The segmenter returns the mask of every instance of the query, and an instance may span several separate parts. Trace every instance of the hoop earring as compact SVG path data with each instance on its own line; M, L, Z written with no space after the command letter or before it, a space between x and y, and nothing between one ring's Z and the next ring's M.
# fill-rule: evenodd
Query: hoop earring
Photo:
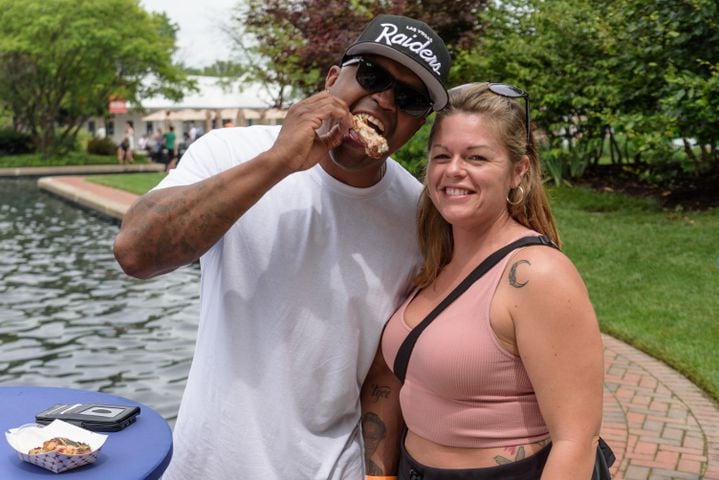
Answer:
M521 204L524 198L525 193L523 188L520 184L515 190L519 190L521 194L519 198L514 200L515 201L511 201L509 197L509 192L506 198L507 203L511 206L515 206ZM511 194L511 189L510 192Z

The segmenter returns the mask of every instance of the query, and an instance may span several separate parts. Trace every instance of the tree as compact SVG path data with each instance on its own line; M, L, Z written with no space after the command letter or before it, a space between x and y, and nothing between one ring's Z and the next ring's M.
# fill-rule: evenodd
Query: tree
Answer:
M691 137L711 145L701 158L715 158L719 123L716 92L719 49L718 7L715 0L615 0L604 2L585 0L504 0L494 2L484 16L487 27L481 45L467 55L465 77L513 83L528 90L533 101L532 114L537 131L546 132L545 166L561 175L580 175L585 165L598 162L608 144L611 161L631 163L635 166L672 162L676 157L670 141L678 137ZM699 172L701 160L690 162Z
M511 83L529 92L533 132L544 145L542 156L546 169L558 184L565 176L575 176L582 173L588 162L596 161L601 153L601 146L606 128L605 113L612 111L617 101L606 60L612 56L610 52L611 44L606 38L608 34L600 6L590 0L509 0L495 3L482 15L486 26L482 41L475 50L468 53L460 81L486 81Z
M404 14L424 21L433 27L452 51L473 46L477 40L480 29L478 14L485 6L488 0L465 0L449 2L437 0L426 1L412 0L354 0L350 2L335 0L247 0L244 7L236 12L227 31L240 58L250 66L246 78L278 87L275 103L277 107L300 96L306 96L322 89L325 76L330 66L338 62L345 48L357 37L368 21L379 13Z
M711 169L719 172L719 152L717 148L717 137L719 133L719 78L719 63L712 64L704 61L699 61L708 69L709 75L701 75L687 70L679 71L671 68L666 77L668 85L672 88L671 93L660 100L665 116L674 120L678 131L683 140L684 150L693 167L694 172L698 174ZM689 138L693 138L699 146L700 156L696 156Z
M45 156L61 153L73 143L80 128L91 116L106 114L110 97L120 97L135 104L141 104L142 98L160 93L175 99L181 98L183 90L192 86L180 69L172 64L176 28L164 14L150 14L140 7L139 0L23 0L0 0L0 96L12 112L16 128L30 134L38 150Z
M651 120L648 130L639 133L650 136L657 130L664 131L669 138L682 138L688 147L690 138L696 140L702 147L702 156L697 158L691 148L684 148L690 167L697 173L713 168L719 168L719 158L716 149L719 138L719 75L719 4L714 0L654 0L650 2L639 0L615 0L609 12L611 17L616 19L616 40L622 44L617 71L626 92L625 110L638 113Z

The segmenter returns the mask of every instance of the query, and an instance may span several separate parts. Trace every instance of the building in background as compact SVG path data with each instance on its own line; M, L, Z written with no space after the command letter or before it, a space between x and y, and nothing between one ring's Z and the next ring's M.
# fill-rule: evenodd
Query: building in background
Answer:
M180 142L195 127L198 136L214 128L221 128L226 125L243 126L255 124L281 124L286 114L285 110L271 108L270 95L263 92L259 85L234 84L230 88L220 84L220 79L214 77L192 76L197 83L198 91L187 94L181 102L175 102L163 97L148 98L142 102L142 109L137 108L118 98L110 99L109 113L106 118L96 117L89 120L85 129L94 137L108 137L118 144L122 141L127 120L132 121L134 126L135 145L140 144L139 140L143 135L149 137L160 128L166 132L172 124Z

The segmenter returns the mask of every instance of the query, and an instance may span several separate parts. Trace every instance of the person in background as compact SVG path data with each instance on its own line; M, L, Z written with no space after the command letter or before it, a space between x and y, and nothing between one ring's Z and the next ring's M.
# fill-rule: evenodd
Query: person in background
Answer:
M126 273L139 278L151 278L199 260L201 267L200 317L195 353L174 430L173 459L163 478L167 480L227 479L236 478L271 480L306 479L356 480L364 477L359 392L378 345L382 325L407 292L409 278L420 262L413 226L421 184L389 156L406 143L425 122L428 114L445 107L450 55L441 38L425 23L403 16L376 16L325 77L325 90L292 105L282 126L261 125L211 130L191 144L180 163L151 191L139 199L126 213L114 245L115 256ZM360 119L388 144L387 152L370 157L353 124Z
M122 164L130 164L134 163L133 153L135 148L133 121L126 121L126 127L123 138L118 148L117 153L118 161Z
M160 163L164 163L162 157L162 152L164 140L164 135L161 127L153 132L148 142L148 149L150 157L153 162Z
M378 353L363 392L363 413L385 426L385 438L400 438L399 480L498 479L528 480L547 479L591 479L602 418L603 380L603 347L598 324L585 285L569 258L548 243L560 244L555 224L542 184L538 154L530 132L528 95L518 88L503 84L472 83L450 90L449 105L437 115L429 137L429 158L418 218L418 235L424 263L415 280L416 289L388 320ZM410 333L470 272L493 252L523 237L533 237L546 236L545 245L525 246L508 254L448 306L422 331L410 355L403 384L393 375L400 346ZM377 447L390 451L386 456L398 463L394 443Z
M164 142L164 148L166 149L168 162L167 161L165 172L175 168L177 161L176 136L174 130L174 126L170 125L168 130L163 136Z
M190 125L190 128L188 133L189 139L188 145L196 140L198 136L198 130L196 126L194 121L192 121Z

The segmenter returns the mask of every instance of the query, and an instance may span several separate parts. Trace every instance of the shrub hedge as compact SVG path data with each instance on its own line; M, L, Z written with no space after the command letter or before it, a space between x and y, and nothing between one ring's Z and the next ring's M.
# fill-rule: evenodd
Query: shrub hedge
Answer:
M103 138L93 138L88 141L87 146L87 153L91 154L104 155L115 155L118 145L114 143L111 139L105 137Z
M11 128L0 128L0 155L14 155L32 153L34 150L30 135L24 133L20 133Z

